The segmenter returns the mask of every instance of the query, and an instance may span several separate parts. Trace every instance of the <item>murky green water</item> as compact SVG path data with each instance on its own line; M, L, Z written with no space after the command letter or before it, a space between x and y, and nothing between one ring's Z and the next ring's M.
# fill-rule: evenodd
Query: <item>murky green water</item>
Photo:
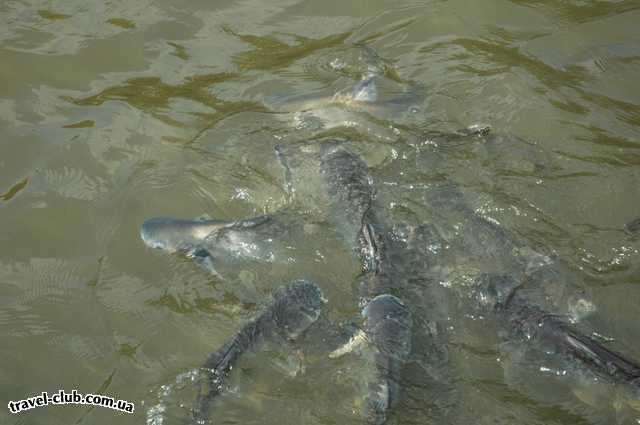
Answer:
M640 216L640 5L637 1L513 0L405 2L203 1L10 1L0 3L0 328L1 332L0 397L3 403L58 389L105 393L137 403L135 415L78 406L47 407L12 416L3 407L0 422L22 424L84 424L146 423L154 406L168 406L167 424L189 410L189 373L246 321L278 284L300 276L316 280L330 299L330 317L345 321L358 311L352 285L359 268L329 241L317 239L317 256L288 267L255 267L222 282L186 260L146 249L139 237L139 225L149 216L237 218L275 211L288 203L274 156L274 146L321 136L343 136L367 160L392 218L436 225L443 232L456 232L456 215L430 204L419 188L446 179L459 185L470 208L517 235L558 264L560 279L542 290L544 300L564 314L580 299L590 300L597 310L584 320L586 327L614 340L609 346L640 359L640 240L624 232L624 224ZM640 413L622 405L619 388L599 382L560 359L500 342L491 319L471 314L460 298L466 271L458 267L450 281L416 283L413 309L443 327L447 361L417 344L403 379L404 395L391 417L391 423L525 424L636 423ZM358 357L331 363L315 351L298 355L282 347L268 347L244 360L230 391L216 407L215 423L361 424L358 414ZM355 84L367 69L356 42L374 47L385 70L380 110L354 111L342 106L326 112L336 126L323 126L283 106L302 95L330 96ZM490 125L497 138L493 143L442 143L429 137L434 131L451 132L477 123ZM383 102L407 90L416 95L398 105Z

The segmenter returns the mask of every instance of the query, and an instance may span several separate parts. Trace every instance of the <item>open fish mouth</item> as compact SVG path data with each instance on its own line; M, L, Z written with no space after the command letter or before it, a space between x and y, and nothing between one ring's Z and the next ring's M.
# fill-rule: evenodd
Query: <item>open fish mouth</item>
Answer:
M141 227L140 232L140 236L143 242L149 247L155 249L167 250L167 244L162 240L157 237L158 228L164 225L166 221L171 219L158 218L146 219Z

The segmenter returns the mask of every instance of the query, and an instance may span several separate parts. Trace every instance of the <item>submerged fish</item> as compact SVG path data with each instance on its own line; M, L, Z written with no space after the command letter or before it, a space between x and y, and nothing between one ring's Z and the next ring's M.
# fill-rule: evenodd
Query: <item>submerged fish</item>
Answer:
M571 359L578 360L590 370L601 376L607 377L617 383L628 385L636 394L640 396L640 365L605 347L599 342L583 333L560 316L547 312L533 304L518 292L519 283L509 275L483 274L476 281L479 303L495 313L500 324L514 340L523 340L536 341Z
M224 345L210 355L203 366L205 373L208 378L200 392L194 412L194 418L197 423L201 423L209 417L211 405L216 397L223 392L226 378L234 365L245 352L254 348L265 339L277 336L285 340L292 340L297 338L313 324L319 318L326 300L321 290L312 282L299 280L277 290L273 296L273 301L253 320L248 323Z
M363 415L368 423L379 425L386 423L389 409L398 401L400 390L400 372L411 350L411 341L412 321L411 314L404 302L397 297L389 294L385 294L377 296L367 303L362 311L362 315L365 320L363 328L352 336L347 343L330 354L330 358L337 358L364 346L373 351L374 373L367 378L368 392L364 401Z
M211 272L218 273L220 269L231 269L243 264L256 263L293 263L298 258L312 256L316 246L307 242L312 235L318 241L334 229L347 248L358 258L362 249L369 252L371 248L359 246L363 228L363 217L370 212L373 193L372 182L363 161L343 147L341 141L330 140L323 142L304 144L278 148L277 155L282 164L286 191L289 195L289 207L272 214L236 220L194 220L160 217L146 219L140 230L141 240L149 247L172 253L179 253L191 258Z
M366 345L373 351L374 367L368 379L368 388L362 414L368 423L381 424L386 422L389 408L393 406L399 397L399 383L401 369L410 352L412 325L411 313L402 300L389 292L399 282L394 282L390 252L392 242L387 238L389 230L384 221L384 213L375 205L374 198L373 180L367 166L361 158L335 142L318 145L321 153L320 172L326 180L330 215L340 218L335 220L346 242L355 246L359 254L362 272L358 279L359 293L363 307L361 314L365 324L347 343L330 354L332 359L352 351L357 346ZM290 160L287 164L288 174L294 183L296 179L309 178L308 174L298 175Z
M384 423L389 408L398 397L399 373L410 349L411 331L411 314L400 298L387 292L394 286L386 248L390 246L385 240L386 229L373 203L374 196L372 179L363 160L345 148L342 141L329 140L278 148L277 152L284 169L286 190L290 195L290 203L305 214L295 214L292 208L270 215L235 221L203 220L188 220L165 218L153 218L145 221L141 229L141 238L148 246L172 253L181 252L212 271L218 270L221 263L235 265L245 261L274 262L288 257L291 246L297 243L296 252L306 254L305 247L312 247L304 233L309 217L326 221L336 228L341 238L361 264L362 273L359 279L361 289L364 342L375 352L375 364L369 380L370 384L363 413L368 420L378 424ZM274 332L274 327L287 325L281 321L272 321L279 316L283 306L276 296L276 302L264 318L252 322L223 348L212 355L212 369L225 370L233 359L254 345L252 340L262 338ZM219 355L230 350L230 354Z
M327 130L339 127L355 128L378 138L395 138L390 122L394 122L409 114L417 114L425 98L426 89L415 82L402 82L397 78L386 78L387 70L382 60L368 46L359 46L361 53L359 60L363 70L359 81L352 87L343 88L333 93L315 93L280 97L269 101L271 109L284 119L292 122L296 129Z

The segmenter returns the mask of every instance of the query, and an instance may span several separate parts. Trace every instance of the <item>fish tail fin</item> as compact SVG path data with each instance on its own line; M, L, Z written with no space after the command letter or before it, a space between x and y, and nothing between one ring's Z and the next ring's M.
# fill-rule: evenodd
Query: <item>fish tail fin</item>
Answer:
M570 351L588 365L590 365L596 369L635 387L640 386L640 365L605 347L597 341L583 334L572 328L567 330L566 340Z

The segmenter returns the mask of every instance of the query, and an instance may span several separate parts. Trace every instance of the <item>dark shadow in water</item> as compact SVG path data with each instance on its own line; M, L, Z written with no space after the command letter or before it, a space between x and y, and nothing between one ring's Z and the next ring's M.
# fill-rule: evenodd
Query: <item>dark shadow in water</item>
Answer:
M520 47L514 47L493 41L463 38L432 44L420 51L425 52L439 48L448 48L452 45L459 45L473 55L480 55L486 57L487 62L498 66L491 70L475 71L478 75L483 76L509 72L512 68L524 68L550 89L557 89L563 87L580 88L589 75L582 67L575 66L563 70L557 69L539 60L520 51ZM452 68L466 72L476 69L466 65L464 67L458 66Z
M128 79L121 85L109 87L94 95L81 98L64 97L68 101L79 106L97 106L109 101L122 101L142 111L167 124L175 127L184 128L189 126L168 115L172 110L170 103L172 99L183 99L193 101L215 110L213 113L207 113L192 111L191 115L201 119L203 123L193 136L186 139L171 137L164 137L165 141L183 144L190 144L194 142L205 132L224 119L241 112L252 111L263 111L264 107L257 103L249 101L224 101L217 98L211 91L211 87L217 84L239 79L239 74L224 72L192 76L185 79L182 83L174 85L164 83L160 77L143 77Z
M290 35L297 43L290 45L270 36L258 36L242 34L237 33L227 27L225 31L229 34L237 37L244 42L253 46L253 50L240 53L234 57L234 63L242 70L269 70L282 69L286 68L298 60L309 56L315 52L322 49L330 48L342 45L352 34L351 32L346 32L319 39L314 39L296 35Z

